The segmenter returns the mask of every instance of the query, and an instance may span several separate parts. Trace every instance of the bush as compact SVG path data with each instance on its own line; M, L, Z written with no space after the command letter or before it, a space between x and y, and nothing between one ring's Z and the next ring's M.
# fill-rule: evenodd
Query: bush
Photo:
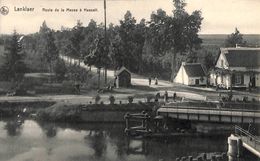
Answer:
M114 104L115 100L115 97L112 95L110 95L109 98L110 104Z
M133 96L128 96L128 99L129 103L133 103L133 98L134 100Z
M90 75L87 70L83 68L78 66L79 65L72 65L74 66L69 66L68 69L68 76L70 80L78 81L83 82L87 82L88 80L88 78Z

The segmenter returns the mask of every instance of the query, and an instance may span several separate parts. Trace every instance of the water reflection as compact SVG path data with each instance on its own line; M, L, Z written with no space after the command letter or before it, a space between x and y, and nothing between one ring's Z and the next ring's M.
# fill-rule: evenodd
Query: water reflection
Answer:
M22 124L22 123L16 121L16 120L14 121L8 121L5 126L5 130L6 129L9 136L17 136L21 134Z
M132 154L137 155L135 154L143 155L147 155L148 153L148 144L146 140L137 139L133 138L135 139L128 138L127 141L127 154Z
M10 122L10 120L0 121L0 161L15 161L38 160L61 161L83 161L81 160L97 161L159 161L157 160L171 161L180 156L197 156L204 152L208 153L213 152L227 152L227 137L177 137L165 140L157 139L140 139L126 137L123 132L124 126L123 124L68 124L64 123L60 124L39 122L39 123L31 120L27 120L19 126L16 124Z
M38 123L46 135L47 137L51 138L56 136L57 132L57 128L55 123L48 123L42 122L38 122Z
M88 135L85 136L85 140L87 144L89 144L91 148L93 148L95 152L95 156L98 158L100 158L106 150L107 146L106 139L106 133L102 131L98 130L99 131L90 131Z

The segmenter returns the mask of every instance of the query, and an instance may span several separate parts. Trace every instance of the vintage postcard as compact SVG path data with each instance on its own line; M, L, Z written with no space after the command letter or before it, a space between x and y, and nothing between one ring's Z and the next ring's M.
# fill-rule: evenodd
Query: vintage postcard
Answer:
M101 0L0 0L0 161L260 161L260 16L260 0Z

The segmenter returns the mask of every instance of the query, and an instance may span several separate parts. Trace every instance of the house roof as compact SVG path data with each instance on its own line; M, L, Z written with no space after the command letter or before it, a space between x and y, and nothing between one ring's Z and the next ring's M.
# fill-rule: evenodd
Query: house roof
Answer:
M116 71L115 75L117 76L118 75L124 71L127 71L130 75L131 73L126 67L122 66L118 71Z
M226 59L227 60L230 67L260 67L260 48L222 48L221 51L225 55Z
M188 76L193 77L199 77L206 76L205 72L201 64L197 63L191 63L187 64L184 64L183 66Z

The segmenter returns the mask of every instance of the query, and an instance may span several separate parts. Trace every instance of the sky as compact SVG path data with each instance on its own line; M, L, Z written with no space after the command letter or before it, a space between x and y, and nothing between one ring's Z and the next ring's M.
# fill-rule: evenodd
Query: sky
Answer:
M0 7L5 6L9 7L9 13L5 15L0 14L0 34L11 34L15 29L18 33L25 34L38 32L43 21L46 20L48 26L55 30L59 30L62 26L72 28L79 19L86 27L91 18L100 23L104 21L103 0L0 0ZM236 26L242 34L260 34L260 0L186 0L187 5L186 10L190 13L195 10L201 10L204 18L200 34L229 34L234 32ZM132 15L136 18L138 22L144 17L149 22L151 13L160 8L166 11L168 15L172 15L173 5L172 0L107 0L107 23L119 24L119 20L123 19L124 15L128 9L131 11ZM34 10L29 12L25 11L17 11L17 9L22 7L34 8ZM78 9L78 11L76 12L66 11L67 8L74 9ZM43 8L48 9L53 9L52 13L43 11ZM84 11L84 9L94 9L94 12ZM54 12L55 8L59 9L59 12ZM65 9L65 11L61 13L61 9ZM80 8L82 11L78 12Z

